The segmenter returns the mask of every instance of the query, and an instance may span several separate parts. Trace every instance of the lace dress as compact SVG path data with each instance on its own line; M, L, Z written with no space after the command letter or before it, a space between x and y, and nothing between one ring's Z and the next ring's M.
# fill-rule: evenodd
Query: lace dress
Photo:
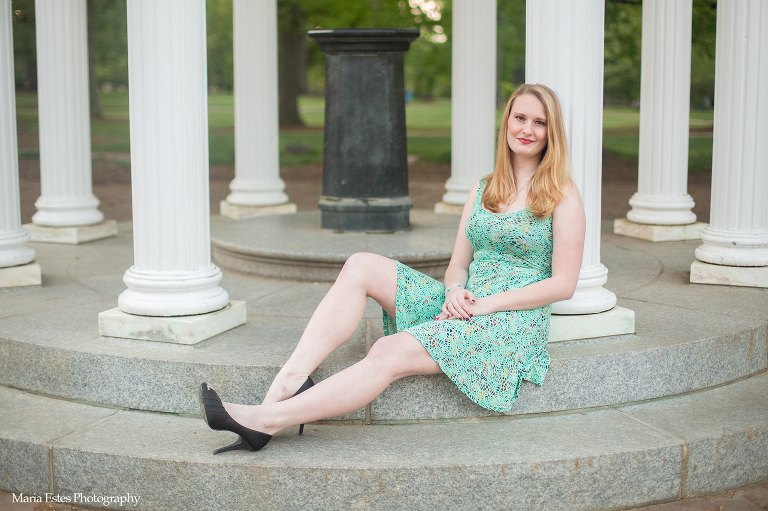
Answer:
M522 379L541 385L550 361L546 348L549 331L551 306L519 311L503 311L464 320L459 319L438 321L432 320L440 311L445 298L445 285L397 261L396 315L394 319L384 311L384 327L386 335L406 330L422 343L446 375L471 399L485 408L501 412L508 411L516 399ZM506 214L491 213L482 207L481 198L486 182L481 180L472 212L466 223L465 232L474 252L466 287L478 298L531 284L551 276L552 242L552 226L551 217L539 222L528 209Z

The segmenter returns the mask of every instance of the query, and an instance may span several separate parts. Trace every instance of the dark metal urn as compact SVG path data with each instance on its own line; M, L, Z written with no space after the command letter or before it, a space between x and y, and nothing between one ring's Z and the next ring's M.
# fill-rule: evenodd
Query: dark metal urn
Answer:
M412 204L408 191L408 175L403 67L403 57L411 42L419 36L419 30L401 29L339 29L335 30L311 30L309 35L327 56L323 172L323 188L319 206L322 218L322 228L343 231L390 232L410 229L409 214Z

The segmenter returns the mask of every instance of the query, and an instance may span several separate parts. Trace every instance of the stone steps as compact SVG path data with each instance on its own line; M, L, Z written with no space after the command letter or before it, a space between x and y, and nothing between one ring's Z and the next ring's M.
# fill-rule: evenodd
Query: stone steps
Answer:
M46 397L0 386L0 468L0 490L42 495L46 492L61 495L138 495L141 510L288 509L539 509L571 511L626 508L714 493L768 479L768 372L720 387L640 404L559 414L452 423L389 425L309 424L300 438L295 427L280 433L260 452L210 453L233 438L231 433L211 431L200 418L98 407Z
M246 403L258 403L284 361L289 357L312 311L331 284L291 281L226 272L222 284L233 299L247 301L248 323L193 347L98 337L97 314L113 307L122 288L122 271L131 265L130 224L120 224L120 236L79 246L36 245L39 263L45 269L43 287L10 290L0 294L0 384L50 396L107 406L193 415L197 409L196 388L204 380L223 390L223 399ZM761 290L683 284L696 243L649 244L608 234L603 241L603 259L611 269L611 288L618 292L620 305L635 311L637 335L553 343L548 347L553 362L543 388L525 382L510 415L526 415L614 405L657 398L724 384L764 370L768 364L767 318L768 294ZM434 376L399 380L367 407L340 419L385 423L476 418L497 416L466 399L445 376ZM313 373L318 381L360 360L382 332L380 308L371 302L355 335ZM567 326L568 316L555 318Z
M0 319L0 353L0 384L51 396L116 407L186 414L197 413L196 389L200 381L208 381L217 388L232 389L221 396L227 400L252 404L260 402L283 361L287 359L307 319L285 318L278 322L250 313L248 324L195 348L99 337L82 333L81 323L106 308L107 304L99 302L44 313L28 314L19 320ZM508 414L544 413L632 402L672 395L726 383L766 369L766 323L734 320L690 310L686 319L673 322L680 332L671 333L649 320L670 315L670 307L639 302L628 304L637 312L639 335L609 339L556 343L548 348L553 361L544 386L540 387L524 382L519 399ZM384 422L455 419L498 415L473 404L443 375L402 379L392 385L366 408L340 418ZM365 319L355 336L313 374L319 381L363 358L369 344L382 334L378 318ZM50 333L43 328L29 329L28 324L38 324L51 320ZM311 295L310 285L296 286ZM257 299L250 310L261 305Z

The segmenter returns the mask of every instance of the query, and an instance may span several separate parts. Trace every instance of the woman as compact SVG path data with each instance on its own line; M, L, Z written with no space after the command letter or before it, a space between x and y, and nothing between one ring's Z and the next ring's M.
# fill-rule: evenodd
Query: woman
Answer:
M214 391L203 382L199 392L202 415L212 429L238 432L241 440L214 453L235 449L259 450L278 430L303 423L342 415L361 408L381 393L390 383L405 376L444 373L472 400L493 411L507 411L512 406L523 378L541 385L550 362L546 350L551 304L572 297L577 284L584 242L585 218L579 193L570 176L570 164L560 106L555 93L545 86L525 84L514 91L505 108L498 143L495 172L474 185L465 204L444 285L393 260L375 254L361 253L349 257L337 280L313 314L295 350L276 377L260 407L222 403ZM377 341L363 360L315 385L308 376L330 353L352 336L363 314L368 296L384 308L385 336Z

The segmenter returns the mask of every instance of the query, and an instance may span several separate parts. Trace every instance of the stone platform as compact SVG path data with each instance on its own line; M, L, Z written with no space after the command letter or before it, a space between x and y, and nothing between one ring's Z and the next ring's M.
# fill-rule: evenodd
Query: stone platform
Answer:
M698 242L651 243L613 235L605 224L600 254L610 272L607 288L617 293L620 305L636 312L636 335L551 343L552 365L542 388L525 382L518 401L508 414L494 414L472 404L443 376L408 378L396 382L369 406L343 417L307 426L304 437L296 437L296 428L282 432L260 453L229 453L213 457L210 452L233 435L210 431L198 417L197 386L206 380L227 400L257 403L294 346L313 309L330 283L268 278L225 269L222 285L234 300L247 302L248 323L195 346L98 337L98 313L114 307L133 257L130 224L120 223L118 236L82 245L32 244L43 271L42 287L0 290L0 408L11 413L0 414L0 490L38 494L83 492L140 494L142 509L251 509L254 501L266 509L353 509L538 508L570 510L622 509L717 492L768 479L768 391L767 290L690 284L688 273ZM312 375L318 381L360 359L382 332L379 307L370 302L356 334ZM228 220L213 218L213 233L219 236Z
M357 252L372 252L390 257L433 277L442 279L450 259L460 219L457 215L436 215L428 211L415 209L411 213L411 230L385 234L358 232L337 233L321 229L321 212L300 212L294 215L255 218L232 222L219 216L212 219L212 254L214 262L222 268L260 276L305 281L334 281L347 258Z

